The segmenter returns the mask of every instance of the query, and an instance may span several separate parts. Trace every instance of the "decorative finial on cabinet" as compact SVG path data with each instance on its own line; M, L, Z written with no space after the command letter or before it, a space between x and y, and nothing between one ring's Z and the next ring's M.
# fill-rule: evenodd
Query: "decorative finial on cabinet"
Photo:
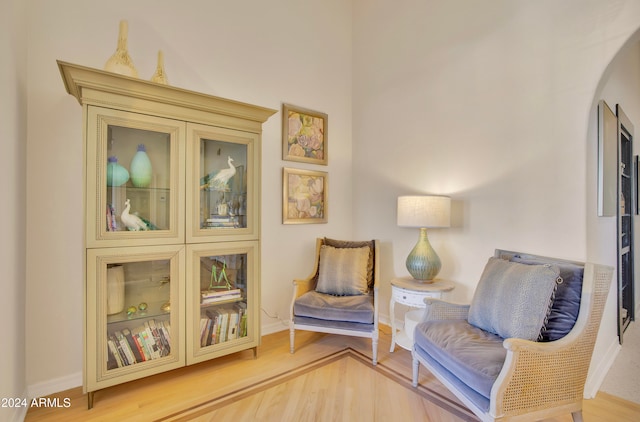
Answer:
M155 72L150 80L153 82L160 84L168 85L168 80L164 68L164 64L163 53L160 49L158 52L157 67Z
M107 71L131 77L138 77L138 73L133 64L133 62L127 50L128 24L127 20L121 20L120 23L118 40L116 52L109 58L105 64L104 69Z

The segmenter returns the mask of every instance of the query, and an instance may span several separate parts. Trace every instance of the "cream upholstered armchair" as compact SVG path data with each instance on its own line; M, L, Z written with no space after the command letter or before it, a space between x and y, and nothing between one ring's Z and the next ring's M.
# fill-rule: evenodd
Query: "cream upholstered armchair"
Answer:
M315 264L311 275L305 279L297 279L293 281L293 296L290 308L290 351L294 354L295 342L295 329L301 330L372 338L373 365L377 365L378 323L379 246L377 240L357 242L318 238L316 242Z
M413 385L417 387L419 366L423 365L483 421L534 421L572 412L573 421L582 421L582 403L585 383L598 330L614 268L589 263L585 264L513 252L497 250L485 267L470 305L457 305L435 299L425 299L426 307L423 318L414 330L413 365Z

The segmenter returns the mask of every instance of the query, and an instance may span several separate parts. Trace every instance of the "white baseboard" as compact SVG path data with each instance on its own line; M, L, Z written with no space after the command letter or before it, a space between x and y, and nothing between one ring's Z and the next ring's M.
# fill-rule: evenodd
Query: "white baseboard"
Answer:
M21 406L13 408L13 413L10 417L9 421L16 422L22 422L25 420L28 409L28 406Z
M77 372L79 373L72 374L59 378L30 385L27 388L27 396L30 400L34 398L43 397L62 391L82 386L82 372Z
M7 411L8 415L7 421L14 422L23 422L26 416L29 406L16 406L12 408L7 408L0 410L0 418L1 419L5 414L1 412ZM25 399L27 396L26 389L20 397Z
M278 320L267 324L262 325L261 330L261 335L267 335L282 331L289 329L289 321L282 320Z
M382 324L391 327L391 321L389 316L385 315L379 315L379 324ZM396 330L403 328L405 323L404 318L404 314L403 314L401 319L400 319L396 317L395 320L395 324Z
M379 315L378 320L380 325L381 324L382 324L390 326L390 320L388 316L389 315Z
M585 383L584 396L585 399L591 399L595 397L607 374L621 349L621 345L615 340L609 347L603 358L600 362L594 363L597 365L589 373Z

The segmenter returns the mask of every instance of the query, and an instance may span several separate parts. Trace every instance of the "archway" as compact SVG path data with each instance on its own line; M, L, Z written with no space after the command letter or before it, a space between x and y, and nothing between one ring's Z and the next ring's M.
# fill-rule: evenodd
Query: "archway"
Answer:
M587 219L587 260L617 266L616 217L597 217L597 179L598 175L597 154L598 131L597 112L598 101L605 100L614 110L617 103L621 105L634 124L636 136L640 131L640 28L623 44L605 68L596 88L589 112L588 123L587 154ZM600 365L600 378L604 378L620 349L617 333L618 324L617 307L617 280L614 279L609 294L594 355L603 357L604 365ZM636 266L635 273L635 299L636 313L639 302L640 258L638 251L640 244L640 220L635 216L635 242L636 246L635 257ZM633 155L640 153L640 144L636 140Z

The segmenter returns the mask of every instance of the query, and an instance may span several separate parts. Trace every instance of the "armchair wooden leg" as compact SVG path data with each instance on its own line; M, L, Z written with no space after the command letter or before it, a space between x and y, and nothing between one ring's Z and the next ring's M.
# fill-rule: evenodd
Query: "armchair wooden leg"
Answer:
M420 364L418 360L414 357L413 356L412 367L413 371L412 378L412 384L413 388L418 386L419 366Z
M373 364L374 366L377 365L377 355L378 343L378 339L379 338L376 337L372 338L372 348Z
M580 410L581 411L572 412L572 417L574 422L583 422L582 411Z
M290 328L290 353L293 354L294 352L294 351L295 331L292 325Z

